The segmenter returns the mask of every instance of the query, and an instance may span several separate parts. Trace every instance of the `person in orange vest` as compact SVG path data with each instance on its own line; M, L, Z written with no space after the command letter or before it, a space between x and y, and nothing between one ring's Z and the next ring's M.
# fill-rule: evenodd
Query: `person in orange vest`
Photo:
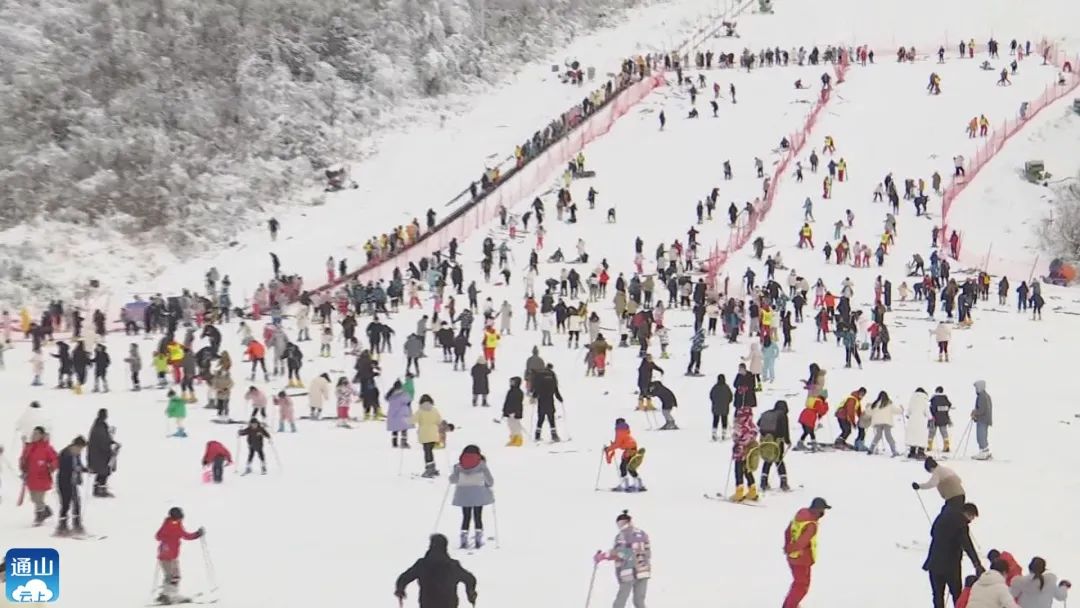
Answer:
M257 369L261 367L265 380L269 382L269 375L265 363L265 346L257 340L252 339L248 344L245 353L246 357L251 363L251 371L249 380L254 381Z
M978 117L973 117L969 122L967 128L967 133L969 138L975 138L978 127Z
M800 229L799 242L799 249L807 246L812 249L814 248L812 237L812 230L808 223L804 223L803 227Z
M783 603L783 608L797 608L802 600L809 592L812 566L816 563L818 522L831 507L823 498L818 497L813 499L809 507L799 510L786 529L784 550L794 579Z
M489 367L494 371L495 365L495 350L501 337L494 327L489 326L485 330L483 337L483 348L484 358L487 362Z
M612 489L616 491L629 492L638 491L646 491L642 480L637 473L644 456L644 449L639 450L638 446L631 433L630 427L624 418L617 418L615 422L615 439L604 450L605 459L608 464L612 463L616 451L622 451L619 467L620 485ZM635 486L630 485L630 479L634 480Z

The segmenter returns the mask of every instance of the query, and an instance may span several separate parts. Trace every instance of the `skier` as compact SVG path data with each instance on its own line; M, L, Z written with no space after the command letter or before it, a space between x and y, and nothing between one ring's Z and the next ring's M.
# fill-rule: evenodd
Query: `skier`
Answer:
M951 326L943 320L938 325L932 332L938 348L938 362L949 362L949 355L948 348L951 337Z
M391 447L406 449L410 448L408 441L408 430L414 427L411 423L412 414L411 405L412 398L410 394L404 390L401 380L396 380L386 395L387 407L387 429L391 434Z
M114 470L116 454L121 445L115 441L112 435L113 431L106 422L108 414L107 410L103 408L98 410L97 416L90 431L87 449L87 464L90 470L95 476L93 491L95 497L111 498L115 496L107 488L108 478Z
M330 398L331 388L331 381L328 373L323 373L318 376L309 383L308 393L309 415L310 418L316 420L320 419L324 403Z
M70 445L63 449L58 456L57 474L56 483L61 502L61 509L59 517L59 523L55 533L56 536L83 535L85 531L82 525L81 497L79 487L82 482L82 472L85 470L80 456L88 443L83 436L77 436ZM72 527L69 531L68 524L69 512L73 517Z
M879 441L884 437L890 449L892 458L900 455L896 448L895 441L892 434L892 429L895 419L900 413L900 407L894 404L885 391L880 391L878 396L867 409L866 413L869 417L869 425L874 431L874 436L867 451L870 456L874 454Z
M785 491L791 491L787 478L787 469L784 460L785 451L792 446L787 415L788 411L788 406L785 400L778 400L772 409L762 414L758 421L758 428L762 438L762 445L776 445L775 454L769 454L769 450L763 450L763 462L760 487L764 492L769 489L768 479L772 465L776 463L780 479L780 490Z
M661 411L666 423L658 430L679 430L671 411L678 405L676 397L672 391L658 380L654 380L650 385L650 394L658 399L661 403Z
M935 390L935 394L930 400L930 413L933 420L928 427L929 431L927 451L932 451L934 443L935 431L940 434L943 440L943 451L946 453L950 452L950 441L948 433L948 427L952 426L950 413L952 405L943 388L939 386Z
M248 427L240 430L237 435L246 437L249 451L246 467L242 475L246 475L251 473L251 465L256 455L258 456L260 461L262 474L267 474L266 460L264 452L264 440L270 441L270 434L260 422L257 418L252 418L249 423Z
M356 393L346 377L342 376L338 380L335 387L336 409L337 426L341 428L352 428L349 424L349 410ZM365 406L365 420L371 419Z
M729 499L734 502L741 502L745 500L756 501L759 497L753 474L756 464L758 441L758 430L752 417L753 411L751 407L737 407L735 412L732 453L736 484L736 493Z
M483 507L495 503L492 489L494 479L478 446L469 444L464 448L449 477L449 483L455 486L452 504L462 509L462 520L460 536L460 549L469 549L468 536L470 524L472 522L474 533L474 548L479 549L484 545L482 514Z
M867 391L864 387L861 387L848 396L837 410L836 415L841 432L834 444L836 448L850 449L846 442L853 429L857 427L859 431L853 448L857 451L864 451L865 429L859 422L862 417L863 411L862 400L865 396Z
M472 404L475 408L478 404L484 407L489 407L488 399L489 389L489 377L491 370L487 365L483 357L480 357L470 371L472 379Z
M524 441L521 421L523 414L524 393L521 388L522 381L520 377L515 376L510 379L510 387L506 394L502 411L502 416L507 422L510 433L510 438L506 447L521 447Z
M296 433L295 413L294 406L291 398L284 390L280 390L273 400L273 404L278 408L278 419L279 423L277 432L281 433L285 432L285 425L289 424L290 428L290 432Z
M233 465L233 460L231 454L224 445L217 441L212 440L207 442L202 460L202 467L211 467L211 478L214 483L222 483L223 479L224 465Z
M978 460L989 460L991 456L988 440L989 429L992 425L992 415L993 409L991 397L986 391L986 383L982 379L974 383L976 394L975 408L972 412L971 417L975 427L977 442L980 452L971 458Z
M165 413L167 418L175 423L176 429L174 433L169 436L183 438L188 437L184 428L184 420L186 419L187 407L187 402L173 390L169 390L167 394L167 405Z
M129 351L128 355L123 361L128 364L132 383L132 390L137 391L141 390L140 383L140 375L142 362L137 343L132 343L129 347Z
M547 364L545 369L533 373L532 388L533 396L537 404L537 424L534 436L534 440L538 442L541 440L541 433L545 419L549 427L552 442L559 442L560 438L556 430L555 415L555 399L562 403L563 399L558 386L558 380L551 364Z
M1071 583L1067 580L1058 581L1055 575L1046 571L1047 565L1045 560L1040 557L1034 557L1029 564L1029 574L1013 578L1010 582L1008 574L1005 581L1009 585L1011 594L1020 608L1050 608L1055 599L1063 602L1067 602L1068 593L1071 588Z
M435 465L434 458L434 449L440 441L440 427L443 421L441 415L434 405L433 399L426 394L421 396L418 410L413 413L411 421L417 428L417 440L422 445L425 469L421 477L428 478L436 477L440 474Z
M184 512L178 507L172 507L155 536L159 544L157 558L163 581L161 593L157 596L156 601L161 604L178 604L189 603L191 599L179 595L179 586L181 578L179 562L179 557L181 540L193 540L203 537L205 530L201 527L194 532L187 532L183 526Z
M255 386L250 386L244 397L245 401L249 401L252 407L250 418L254 418L261 417L264 422L267 417L267 411L266 407L268 402L266 395Z
M647 490L637 472L644 458L645 450L639 449L636 442L632 436L629 425L623 417L615 420L615 438L609 445L604 448L604 455L607 463L611 464L615 453L618 449L622 451L619 468L620 480L620 485L615 487L613 491L631 492ZM635 485L630 487L630 477L635 481Z
M719 374L716 382L710 391L709 396L711 405L712 421L711 429L712 429L711 441L718 441L717 430L718 426L722 425L721 435L719 440L726 440L727 438L729 409L733 400L733 394L731 388L727 385L725 375Z
M810 507L799 510L786 529L784 549L793 580L781 608L798 608L801 601L808 594L811 580L811 571L817 557L817 546L818 522L831 507L823 498L817 497L811 501Z
M612 608L624 608L632 594L634 608L645 608L645 604L648 582L651 575L651 546L648 534L633 525L631 517L625 509L617 516L616 521L619 531L615 539L613 548L607 552L597 551L594 555L594 564L598 566L602 561L611 560L615 562L615 572L620 585Z
M945 503L943 508L953 507L958 508L964 504L966 497L960 476L951 469L939 464L931 457L927 457L924 462L924 469L932 475L925 483L912 482L912 488L917 491L932 488L936 488Z
M24 445L19 461L19 468L25 489L29 492L31 502L34 506L34 526L40 526L52 513L52 509L45 504L45 494L53 488L53 474L58 468L58 455L50 443L45 427L36 425L28 437L24 437Z
M400 575L395 584L395 596L403 607L406 596L405 589L409 583L417 580L420 588L419 602L421 608L458 608L457 590L458 584L464 583L466 587L466 595L469 602L474 605L477 598L475 577L461 566L459 562L450 558L447 551L448 543L447 538L441 534L432 534L429 539L429 547L424 557L420 558L407 570Z
M944 594L947 587L955 606L961 593L961 563L963 554L967 553L979 577L985 571L977 555L970 536L969 524L980 515L975 504L967 503L960 506L944 507L932 523L930 547L922 568L929 573L934 608L945 608Z

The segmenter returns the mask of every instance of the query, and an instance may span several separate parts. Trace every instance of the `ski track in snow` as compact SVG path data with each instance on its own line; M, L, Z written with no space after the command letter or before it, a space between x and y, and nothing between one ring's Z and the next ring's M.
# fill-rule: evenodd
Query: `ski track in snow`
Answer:
M650 603L674 607L731 594L737 584L738 605L779 605L790 576L781 551L782 530L797 509L823 495L835 507L821 523L819 562L806 606L906 608L928 592L921 566L928 525L909 482L926 477L919 462L840 451L787 456L792 484L804 486L801 492L762 495L763 509L741 509L699 497L724 490L731 443L709 441L708 391L718 372L731 380L749 341L744 335L736 346L711 337L704 353L704 378L683 377L688 358L689 312L669 312L672 359L661 361L665 382L679 396L678 431L647 434L645 415L635 411L636 349L616 349L604 378L584 378L581 350L567 350L563 335L542 351L555 366L566 404L557 423L570 444L506 448L506 427L491 424L510 376L521 375L525 356L540 336L522 329L521 276L531 242L513 244L513 277L508 288L483 285L480 298L507 299L515 306L513 334L504 338L490 379L492 409L469 405L470 374L450 371L430 344L416 385L418 394L431 393L444 417L460 427L435 457L443 477L420 484L421 449L391 450L383 422L360 422L350 430L298 420L299 433L275 434L269 474L241 477L228 468L224 485L202 485L198 466L206 440L221 440L238 460L236 427L209 423L209 414L196 404L189 407L188 439L164 439L164 392L128 393L121 359L133 340L143 349L143 383L150 383L149 352L155 342L109 335L113 393L79 396L29 385L29 354L24 343L5 353L0 429L11 429L22 408L32 398L43 402L53 425L57 450L88 430L97 407L107 407L123 445L112 487L117 499L89 499L85 508L87 530L108 537L97 542L70 542L29 526L29 508L14 509L19 482L3 472L0 530L5 547L57 546L64 556L63 596L79 605L144 605L155 556L153 534L169 506L184 506L187 527L207 527L223 608L342 603L393 606L392 580L426 549L426 537L435 528L456 546L459 512L449 505L435 526L447 477L461 448L470 442L482 446L495 478L496 509L484 509L487 536L494 536L497 516L500 549L493 543L471 554L452 550L478 576L481 603L522 608L579 605L589 583L591 553L609 546L616 516L623 508L653 537L654 577L650 585ZM1040 554L1061 577L1076 576L1080 530L1062 523L1060 505L1073 504L1080 489L1072 480L1077 408L1066 370L1080 353L1075 341L1063 337L1080 330L1076 315L1053 314L1055 304L1076 311L1074 291L1048 287L1045 320L1035 323L1007 307L981 303L972 329L953 331L952 363L940 364L932 354L922 303L895 303L891 363L869 362L862 369L842 369L843 354L832 340L815 343L809 320L794 331L794 352L780 354L776 385L767 385L758 398L763 408L786 397L791 413L792 433L803 395L789 396L811 361L826 368L833 408L852 389L884 390L904 406L915 387L943 386L954 401L956 425L950 430L958 441L974 401L973 380L985 379L995 404L991 445L998 460L982 463L955 456L948 464L962 475L969 499L979 503L982 516L972 527L982 553L994 547L1010 550L1021 562ZM713 241L727 242L724 208L733 200L741 204L760 190L752 162L800 124L808 105L790 102L813 91L792 91L795 78L816 83L822 68L708 73L739 88L739 105L721 104L720 118L714 120L702 93L700 120L685 120L689 100L671 88L662 88L584 152L597 178L573 184L580 223L556 223L551 201L544 260L557 246L570 253L580 236L593 256L629 276L635 235L653 252L658 242L682 239L693 220L693 202L720 185L719 218L699 229L706 249ZM849 240L877 239L885 205L870 203L874 184L890 170L896 178L928 176L931 170L950 171L952 155L975 149L963 131L971 115L1011 116L1023 99L1035 96L1055 73L1025 60L1013 87L994 87L994 75L976 69L981 60L895 65L891 56L851 71L808 140L818 150L827 133L848 161L851 180L834 185L834 199L820 200L821 176L808 173L802 185L786 176L759 235L812 283L819 276L838 291L839 281L850 275L856 286L855 301L865 308L876 275L903 282L903 265L915 251L927 256L931 222L913 217L910 204L902 200L896 246L882 269L823 265L821 253L795 250L803 198L815 199L815 242L832 235L831 224L850 208L857 215ZM820 43L854 36L886 48L889 36L925 46L943 39L944 30L977 35L981 47L991 28L1005 47L1011 37L1060 32L1076 3L1052 2L1056 9L1021 11L1003 1L944 5L914 0L901 6L835 1L836 19L817 19L818 4L777 2L777 14L740 18L741 44ZM1029 241L1001 231L1022 216L1026 222L1041 209L1037 205L1004 205L986 192L1016 192L1015 166L1036 149L1061 176L1075 169L1067 152L1076 141L1053 133L1060 119L1055 107L1045 112L1046 127L1021 135L956 203L953 221L965 229L965 243L989 238L1004 259L1030 257ZM647 456L641 470L648 493L594 492L600 447L611 440L614 417L626 417ZM237 297L241 280L257 282L265 265L265 234L246 242L232 272ZM182 590L190 594L209 587L198 543L184 543ZM364 224L382 229L433 204L420 198L379 214L365 207ZM286 264L314 264L317 271L328 252L311 240L281 254ZM305 381L331 369L351 369L338 343L333 358L306 362ZM462 244L467 280L478 275L481 241L487 230ZM744 250L726 263L734 289L748 264L763 278L765 269ZM200 284L204 261L159 279L161 285ZM421 311L402 311L392 321L396 346L413 329ZM404 370L400 352L383 356L382 392ZM614 594L609 564L598 577L593 603L605 606ZM235 363L233 404L237 417L245 413L243 364ZM326 243L339 243L333 210L313 212L327 229ZM944 95L928 98L923 90L930 70L942 74ZM268 585L266 581L318 575L314 585ZM614 327L611 301L594 304L605 327ZM234 324L223 329L228 352L241 353ZM538 573L559 584L523 593ZM935 492L921 493L931 516L941 507ZM830 442L837 432L830 414L818 439ZM720 182L723 159L731 159L736 179ZM670 121L664 133L657 132L656 113L664 107ZM600 488L617 482L614 467L603 468ZM600 192L596 211L584 204L588 187ZM617 206L620 220L611 226L602 217L608 206ZM541 264L541 278L557 275L560 265ZM122 571L133 585L116 585L109 574ZM1020 493L1038 487L1038 500L1016 500ZM49 385L56 367L48 360L44 378ZM457 173L451 182L466 181L473 168ZM297 398L297 415L306 413L306 398ZM893 429L903 450L903 423ZM284 382L256 383L269 392ZM317 341L300 343L309 357ZM305 248L306 261L289 262Z

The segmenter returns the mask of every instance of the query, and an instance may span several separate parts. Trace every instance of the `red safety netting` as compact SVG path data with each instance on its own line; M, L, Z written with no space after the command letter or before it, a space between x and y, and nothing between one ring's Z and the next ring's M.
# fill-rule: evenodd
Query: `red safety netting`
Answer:
M788 135L789 146L776 165L771 177L769 190L755 208L754 213L750 216L744 211L738 217L736 225L732 229L727 243L722 249L719 244L714 245L713 250L704 263L708 284L715 289L718 274L732 253L740 249L748 243L753 233L771 209L783 177L787 172L791 163L800 155L807 142L808 136L816 124L823 110L830 103L832 88L824 89L802 125L795 133ZM841 51L839 62L832 66L835 74L835 84L843 83L849 64L847 51Z
M976 253L961 259L964 252L962 231L949 225L949 214L958 196L964 191L985 165L1001 151L1006 143L1022 130L1032 118L1045 108L1077 90L1080 85L1080 74L1076 74L1076 66L1080 65L1080 56L1070 56L1064 51L1045 41L1038 46L1044 61L1064 70L1065 84L1049 84L1039 97L1022 105L1016 116L1001 123L982 143L974 156L963 160L963 174L953 176L945 188L942 203L942 221L939 236L942 245L951 257L970 264L982 263L981 268L986 272L990 261L989 253ZM956 243L951 243L952 233L950 229L957 233Z

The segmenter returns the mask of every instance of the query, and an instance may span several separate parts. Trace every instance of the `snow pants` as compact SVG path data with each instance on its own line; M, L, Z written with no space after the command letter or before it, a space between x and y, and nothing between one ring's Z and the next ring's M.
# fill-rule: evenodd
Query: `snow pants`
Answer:
M613 608L624 608L632 593L634 608L645 608L645 599L647 591L648 579L639 579L632 581L620 582L617 594L613 604Z
M159 564L162 574L163 580L162 593L171 599L178 595L180 579L180 569L178 560L159 560Z
M789 562L789 566L792 572L793 580L788 593L784 600L782 608L798 608L801 601L808 593L811 581L811 572L812 566L808 565L797 565Z
M945 591L947 587L952 599L952 603L955 607L962 589L960 564L957 563L954 571L950 572L937 572L931 571L929 574L933 597L933 604L934 608L945 608Z
M984 451L989 449L988 440L988 436L990 425L983 422L976 422L975 427L977 444L980 450Z

